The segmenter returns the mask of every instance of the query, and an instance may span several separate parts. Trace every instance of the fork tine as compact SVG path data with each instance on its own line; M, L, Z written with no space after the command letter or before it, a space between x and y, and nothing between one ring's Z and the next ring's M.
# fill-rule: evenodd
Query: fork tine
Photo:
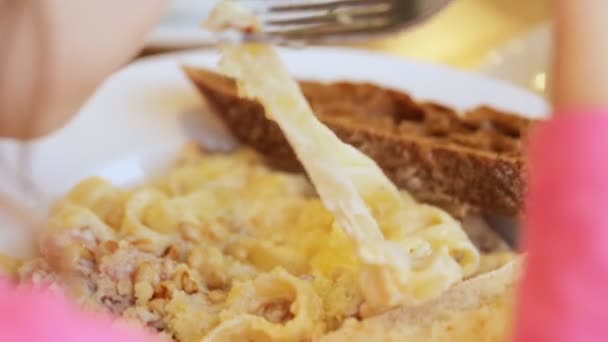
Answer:
M273 31L269 30L265 33L272 37L278 38L284 40L300 40L313 41L318 38L324 38L325 40L331 37L338 37L361 33L372 33L389 29L395 26L397 23L392 17L386 16L367 17L365 20L355 20L348 23L338 22L316 25L305 26L288 29L283 28Z
M269 8L270 11L280 12L291 11L322 10L334 10L346 6L357 6L372 5L380 3L389 3L392 1L374 0L336 0L332 1L316 2L311 2L297 3L290 5L289 4L283 5L278 5L270 7Z
M241 3L248 7L253 9L257 12L284 12L307 11L330 11L347 6L356 6L373 5L381 3L391 3L393 0L330 0L318 1L296 0L276 0L272 1L266 0L242 0Z
M350 42L399 31L405 27L413 25L435 13L452 0L437 0L429 4L424 0L237 0L242 4L254 11L264 26L262 32L244 35L241 40L254 42L265 41L280 45L290 45L301 46L309 44L327 44L345 42Z
M270 14L268 19L263 19L264 25L268 26L291 25L298 25L321 24L335 22L339 22L343 23L353 20L363 20L367 18L371 18L384 15L391 15L392 6L389 4L380 4L378 5L367 6L364 8L355 7L347 8L341 8L337 10L315 15L285 16L271 16Z

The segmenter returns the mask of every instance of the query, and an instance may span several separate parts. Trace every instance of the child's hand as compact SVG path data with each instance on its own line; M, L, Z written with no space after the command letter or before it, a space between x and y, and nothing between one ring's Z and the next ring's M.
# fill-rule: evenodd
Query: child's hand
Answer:
M157 22L163 11L166 0L115 0L93 1L68 0L20 1L0 0L0 137L28 139L48 134L65 124L108 75L129 61L143 45L147 34Z
M608 106L608 41L606 35L608 31L608 0L554 0L555 24L554 54L552 90L553 96L553 101L558 113L576 113L577 111L568 109L591 109Z

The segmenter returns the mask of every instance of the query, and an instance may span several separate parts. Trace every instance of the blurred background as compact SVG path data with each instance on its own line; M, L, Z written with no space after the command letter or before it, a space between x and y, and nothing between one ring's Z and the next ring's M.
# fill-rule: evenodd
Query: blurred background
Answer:
M355 47L426 62L437 63L479 72L508 82L545 96L546 73L551 32L549 18L549 8L550 0L454 0L445 10L427 22L415 28L394 36L354 46ZM146 55L204 45L208 35L201 31L200 24L216 1L212 0L172 0L169 9L159 25L148 38L148 43L144 53Z

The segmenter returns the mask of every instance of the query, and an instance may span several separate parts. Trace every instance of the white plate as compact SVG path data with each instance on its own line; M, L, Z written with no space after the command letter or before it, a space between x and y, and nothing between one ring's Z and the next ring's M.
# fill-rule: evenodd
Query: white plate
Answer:
M233 143L220 124L205 111L199 96L180 70L180 63L212 67L216 65L218 55L212 52L190 52L141 60L118 72L106 81L70 124L52 136L32 144L32 176L42 193L38 197L38 204L46 204L85 176L101 175L118 184L129 184L145 178L165 164L184 143L193 139L213 148L229 148ZM407 91L419 99L435 100L460 109L465 109L484 104L534 117L542 116L548 110L545 101L530 93L491 79L443 67L408 61L371 53L343 49L311 48L297 51L281 50L282 56L293 74L301 78L325 80L365 80ZM16 234L15 228L0 219L0 250L13 254L26 252L27 240L23 234ZM1 184L5 190L12 185L16 172L14 142L0 142L0 154L12 167L2 169Z
M492 52L488 56L480 65L479 71L489 76L509 82L520 87L537 93L543 96L547 96L548 91L547 86L550 58L552 32L550 23L545 23L518 38L513 40Z

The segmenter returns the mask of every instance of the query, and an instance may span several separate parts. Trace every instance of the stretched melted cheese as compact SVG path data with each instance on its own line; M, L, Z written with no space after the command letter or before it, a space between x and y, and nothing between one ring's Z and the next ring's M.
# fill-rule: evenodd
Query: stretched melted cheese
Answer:
M222 50L223 57L220 64L223 71L237 79L239 91L242 96L256 99L265 107L267 116L278 124L304 167L327 209L334 215L336 224L352 239L360 262L359 287L366 301L362 310L363 315L380 312L398 305L414 305L437 297L466 274L473 272L477 266L479 257L477 252L457 223L446 214L437 210L429 215L430 209L416 203L409 197L403 197L374 161L353 147L344 143L328 128L317 119L295 80L291 78L275 50L269 45L256 43L239 45L223 45ZM229 14L218 10L214 18L230 18ZM387 226L383 233L373 213ZM385 235L393 235L397 237L396 241L385 240ZM220 25L224 28L231 25Z

